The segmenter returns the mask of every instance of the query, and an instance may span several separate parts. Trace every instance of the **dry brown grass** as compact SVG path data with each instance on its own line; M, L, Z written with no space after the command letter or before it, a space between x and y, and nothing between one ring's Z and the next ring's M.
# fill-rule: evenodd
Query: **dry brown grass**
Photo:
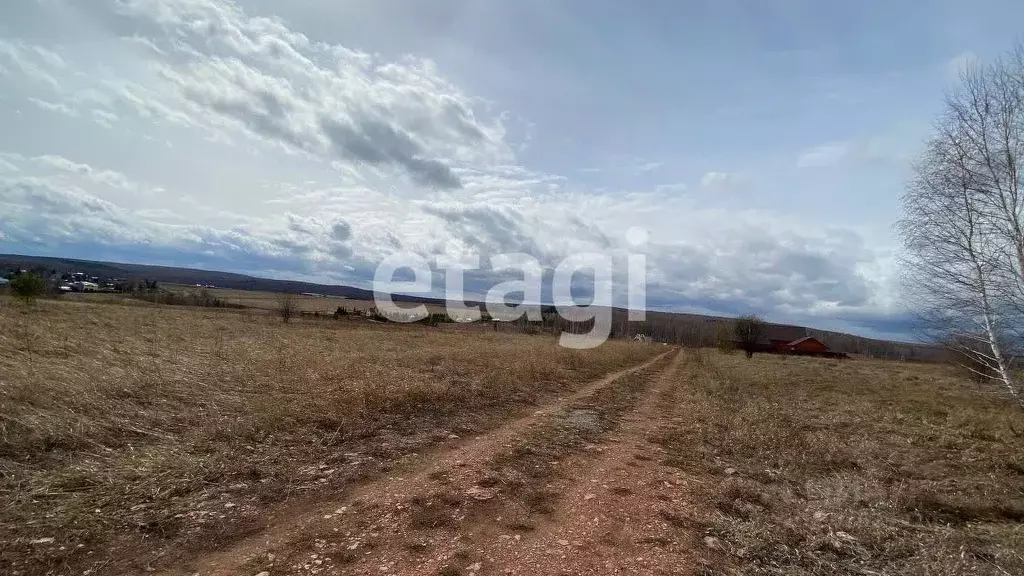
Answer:
M692 502L699 504L692 517L676 519L703 552L706 574L1023 574L1024 562L1024 439L1013 431L1024 431L1024 414L989 388L967 381L947 366L861 360L843 361L759 355L752 360L705 351L692 357L678 399L684 417L659 439L669 453L668 462L691 474Z
M253 530L267 506L298 494L342 489L356 480L386 470L407 455L455 434L486 429L546 397L662 351L656 347L614 342L587 352L559 348L552 337L446 331L424 327L345 321L294 321L288 324L259 312L145 305L102 305L70 301L42 301L31 310L0 299L0 573L11 574L79 573L91 567L92 574L137 572L159 552L170 555L222 544Z
M238 306L265 312L277 312L280 307L281 293L221 288L204 288L175 284L161 284L161 290L184 296L195 295L205 295L234 307ZM331 316L339 306L352 310L365 310L375 307L373 300L356 300L337 297L320 297L295 294L291 296L297 312L314 313ZM135 301L128 294L108 293L69 293L61 296L63 300L92 303L130 304ZM442 307L430 306L431 311L443 311ZM398 303L399 306L408 307L415 304Z
M204 291L213 297L229 303L255 309L277 311L280 305L280 293L222 288L201 289L185 285L173 284L164 284L161 288L181 293L198 293ZM333 314L339 306L343 307L349 310L365 310L375 307L376 303L372 300L357 300L331 296L321 297L296 294L292 296L297 311L310 313L315 312L328 315ZM431 305L427 308L432 312L444 312L443 307ZM417 304L403 303L397 303L402 307L411 307Z

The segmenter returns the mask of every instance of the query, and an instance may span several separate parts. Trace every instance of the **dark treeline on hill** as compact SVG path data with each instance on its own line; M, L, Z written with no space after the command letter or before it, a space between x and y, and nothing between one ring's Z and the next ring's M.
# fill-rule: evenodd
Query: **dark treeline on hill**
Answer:
M81 272L91 276L166 283L213 285L220 288L297 293L309 292L360 300L373 300L373 291L342 285L328 285L304 282L261 278L241 274L174 267L91 261L77 259L12 255L0 255L0 271L22 269L36 271L45 276L70 272ZM655 341L694 347L715 347L721 329L731 326L730 318L683 313L649 312L645 322L628 322L625 310L616 308L613 312L612 337L631 338L641 334ZM816 337L835 351L881 358L912 360L936 360L942 357L941 349L929 345L894 342L802 327L807 336ZM575 332L587 332L591 323L559 321L554 318L554 306L544 306L545 323L501 322L501 329L531 332L569 330ZM395 301L442 304L441 300L396 294Z
M333 296L339 296L356 299L372 299L373 291L340 285L326 285L297 281L266 279L241 274L174 267L91 261L65 258L42 257L2 254L0 258L0 271L22 269L40 272L47 276L51 273L82 272L89 276L109 278L124 278L130 280L147 280L165 283L212 285L221 288L293 293L312 292ZM431 301L414 297L400 297L395 300L416 301Z

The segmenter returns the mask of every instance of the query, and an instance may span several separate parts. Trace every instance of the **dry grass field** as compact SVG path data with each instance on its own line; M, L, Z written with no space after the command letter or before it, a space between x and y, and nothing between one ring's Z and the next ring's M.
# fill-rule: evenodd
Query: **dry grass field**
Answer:
M313 576L323 574L558 574L629 573L671 574L1023 574L1024 565L1024 413L991 387L970 381L950 366L860 359L845 361L762 355L753 357L614 341L588 352L559 348L553 337L370 322L362 318L294 319L287 324L265 310L197 308L95 298L41 301L31 307L0 299L0 574L257 574Z
M204 294L230 305L254 310L275 312L279 310L281 305L280 294L272 292L219 288L202 288L186 285L166 283L161 285L161 290L180 295L193 295ZM351 310L363 310L371 308L376 304L371 300L358 300L335 297L321 297L296 294L291 296L291 301L297 312L317 313L331 316L339 306ZM65 300L95 303L129 303L132 299L126 295L110 293L71 293L61 296ZM411 304L398 304L404 307Z
M386 325L353 320L283 322L262 312L161 306L125 301L103 304L69 301L39 301L33 308L0 299L0 574L126 573L140 569L158 554L176 555L216 547L251 532L268 505L325 491L339 492L358 481L402 465L403 461L459 435L474 435L600 375L650 358L659 348L615 341L590 352L562 349L548 336L448 332L422 326Z
M280 307L280 294L272 292L223 288L205 288L176 284L163 284L162 289L182 294L199 293L204 291L212 297L233 305L259 310L277 311ZM340 306L350 311L357 310L361 311L376 307L374 300L362 300L330 296L314 296L295 294L290 297L297 311L330 315ZM431 304L426 306L431 313L443 313L445 307ZM404 308L417 306L417 304L398 301L397 305Z
M693 353L675 397L681 418L663 430L658 440L667 451L667 462L687 475L692 511L671 519L693 538L706 574L1003 574L1024 574L1024 415L994 388L973 383L948 366L876 361L839 361L759 355L752 359L706 351Z
M203 289L190 286L174 284L164 284L163 289L180 293L192 293L205 290L210 296L234 305L239 305L255 309L276 311L280 306L280 295L272 292L243 290L223 288L213 288ZM363 310L374 306L373 300L355 300L338 297L321 297L296 294L291 297L298 311L306 312L318 312L322 314L333 314L339 306L352 310Z

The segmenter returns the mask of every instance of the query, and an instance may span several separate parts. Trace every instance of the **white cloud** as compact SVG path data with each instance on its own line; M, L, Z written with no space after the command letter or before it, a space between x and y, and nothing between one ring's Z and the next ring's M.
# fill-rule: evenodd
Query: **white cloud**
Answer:
M680 182L678 183L672 183L660 184L655 186L655 191L659 193L681 193L687 191L689 188L688 184Z
M50 168L57 172L79 176L94 183L135 193L142 193L146 191L146 187L133 181L120 172L106 169L96 169L88 165L74 162L59 156L45 155L30 159L34 162L42 166Z
M642 175L657 171L666 166L663 162L644 159L622 154L616 154L608 157L600 167L590 167L576 168L575 172L586 174L599 174L606 173L613 174L617 173L633 175Z
M54 74L66 68L66 64L63 58L55 52L40 46L32 46L20 41L10 41L0 37L0 70L6 75L10 75L16 72L29 81L45 84L52 88L59 88L60 84Z
M78 115L77 111L62 103L56 103L33 97L28 98L28 100L41 109L50 112L58 113L73 117Z
M97 123L107 128L111 128L115 122L117 122L119 118L116 114L105 110L91 110L91 118Z
M847 142L836 141L820 145L804 152L797 158L797 168L820 168L833 166L844 160L850 152L850 144Z
M959 79L960 75L978 62L978 57L973 51L964 51L949 59L946 64L946 72L948 80L955 81Z
M710 191L721 192L725 192L739 185L740 181L740 176L734 173L718 171L710 171L703 174L700 181L701 187Z

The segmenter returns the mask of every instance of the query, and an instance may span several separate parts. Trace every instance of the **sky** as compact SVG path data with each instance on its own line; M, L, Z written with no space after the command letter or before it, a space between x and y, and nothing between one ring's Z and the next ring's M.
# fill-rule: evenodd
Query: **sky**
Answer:
M994 58L1017 42L1024 5L1010 0L821 2L817 0L707 1L391 0L28 0L0 3L0 252L183 266L368 287L380 260L400 253L438 260L527 252L549 270L572 254L601 253L616 258L615 286L623 286L626 255L641 253L647 258L647 304L650 308L730 315L757 313L768 319L889 338L907 338L907 303L901 300L894 225L904 184L959 69L969 62ZM484 271L471 275L466 289L480 293L500 274ZM627 242L628 229L646 229L645 244Z

